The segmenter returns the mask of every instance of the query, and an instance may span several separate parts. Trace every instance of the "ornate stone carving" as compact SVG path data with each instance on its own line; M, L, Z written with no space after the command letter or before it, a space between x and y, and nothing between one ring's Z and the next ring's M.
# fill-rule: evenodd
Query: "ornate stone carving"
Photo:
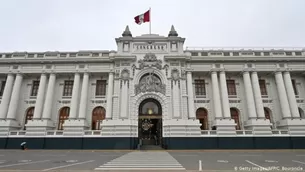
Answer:
M179 72L177 69L173 69L171 73L171 76L174 81L176 81L180 79Z
M163 94L165 94L166 86L165 84L162 84L161 80L154 74L153 73L149 73L149 74L141 78L140 83L135 85L135 91L136 95L142 92L144 93L147 92L159 92Z
M144 57L144 59L142 60L137 61L139 62L139 68L140 70L146 67L155 67L160 70L162 69L162 60L158 60L155 54L151 53L147 53Z
M129 74L130 76L129 71L130 70L125 69L121 72L121 76L122 80L128 80L129 78Z

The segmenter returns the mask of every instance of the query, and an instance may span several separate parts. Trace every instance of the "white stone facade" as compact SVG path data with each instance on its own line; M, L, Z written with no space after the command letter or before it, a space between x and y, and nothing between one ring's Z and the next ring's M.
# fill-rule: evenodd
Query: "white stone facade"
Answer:
M203 108L206 112L206 130L211 130L215 125L217 134L236 135L236 122L232 116L232 107L238 114L239 126L238 130L250 130L257 134L272 134L272 130L289 130L289 134L305 134L305 119L304 115L305 107L305 49L203 49L183 49L185 39L180 37L172 26L168 37L156 35L145 35L133 37L127 27L122 36L116 39L117 51L44 52L17 52L0 54L0 86L1 90L0 121L0 130L4 132L10 130L24 130L28 133L38 133L47 130L58 130L59 114L62 107L70 107L69 116L63 125L63 130L67 135L92 129L92 115L93 109L100 106L106 110L105 119L100 122L100 135L114 137L138 137L138 123L139 107L142 101L148 98L153 98L161 104L162 112L163 137L201 137L200 123L196 114L199 108ZM160 81L158 88L149 89L145 86L146 91L141 88L141 79L144 75L153 73ZM96 88L97 80L107 80L105 92L102 96L96 94ZM65 81L73 81L72 94L64 97L64 89ZM196 81L204 81L204 89L203 93L197 93ZM34 106L33 117L25 123L27 111ZM31 96L34 86L33 81L40 81L36 96ZM262 95L260 80L264 80L267 95ZM228 86L228 79L233 81L235 90ZM266 120L266 110L271 118Z

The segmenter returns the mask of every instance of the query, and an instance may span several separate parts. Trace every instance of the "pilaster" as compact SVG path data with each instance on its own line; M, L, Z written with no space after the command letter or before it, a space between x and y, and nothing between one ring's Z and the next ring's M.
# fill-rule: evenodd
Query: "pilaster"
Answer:
M111 119L113 117L112 112L112 107L113 97L114 81L114 72L112 71L110 71L108 81L108 85L107 100L106 115L106 119Z
M0 109L1 109L0 112L0 119L5 119L7 115L9 104L12 92L14 81L14 75L11 73L7 75L6 83L4 89L1 102Z
M281 71L277 71L276 73L275 71L275 79L277 87L278 94L279 98L281 111L282 113L282 117L285 118L291 118L291 113L289 107L289 103L287 97L287 95L284 84L282 73Z
M220 98L219 89L218 81L217 72L213 70L214 71L211 71L212 86L213 96L213 101L215 117L217 119L221 119L222 117L222 111Z
M188 110L189 108L188 115L189 119L195 119L196 117L194 103L194 97L193 86L192 73L191 71L187 71L187 84L188 100Z
M20 73L19 72L16 76L12 91L12 93L8 109L7 118L4 120L0 121L0 129L3 130L19 130L21 127L20 123L16 120L17 110L19 99L21 87L23 79L23 75Z
M295 97L295 93L294 92L292 83L290 75L290 72L289 71L285 71L284 74L284 81L286 89L288 99L291 115L294 118L300 118L299 112L296 99Z

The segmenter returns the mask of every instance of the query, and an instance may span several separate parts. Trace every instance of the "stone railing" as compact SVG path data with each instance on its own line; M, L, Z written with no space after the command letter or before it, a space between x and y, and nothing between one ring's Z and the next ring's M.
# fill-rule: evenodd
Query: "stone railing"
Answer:
M249 137L257 135L256 133L255 135L255 131L251 130L236 130L236 136L247 136ZM290 136L290 131L288 130L271 130L270 136ZM201 136L205 137L206 136L220 136L218 135L216 130L202 130L201 132ZM304 136L305 138L305 133Z
M108 136L103 136L101 130L94 130L74 131L53 130L41 131L25 131L21 130L23 131L0 131L0 137L110 137ZM235 136L246 137L257 136L253 130L237 130L235 135L229 135L233 137ZM289 130L271 130L271 133L267 135L270 136L293 136L291 135ZM217 132L216 130L202 130L201 133L201 137L215 137L220 136ZM305 134L298 134L298 136L304 136L305 138ZM305 133L305 131L300 131L301 133Z

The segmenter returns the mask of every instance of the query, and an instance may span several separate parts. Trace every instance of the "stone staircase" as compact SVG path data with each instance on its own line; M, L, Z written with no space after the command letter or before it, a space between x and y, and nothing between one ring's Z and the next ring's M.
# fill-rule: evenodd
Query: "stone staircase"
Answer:
M140 148L140 150L164 150L161 146L157 145L142 145Z

